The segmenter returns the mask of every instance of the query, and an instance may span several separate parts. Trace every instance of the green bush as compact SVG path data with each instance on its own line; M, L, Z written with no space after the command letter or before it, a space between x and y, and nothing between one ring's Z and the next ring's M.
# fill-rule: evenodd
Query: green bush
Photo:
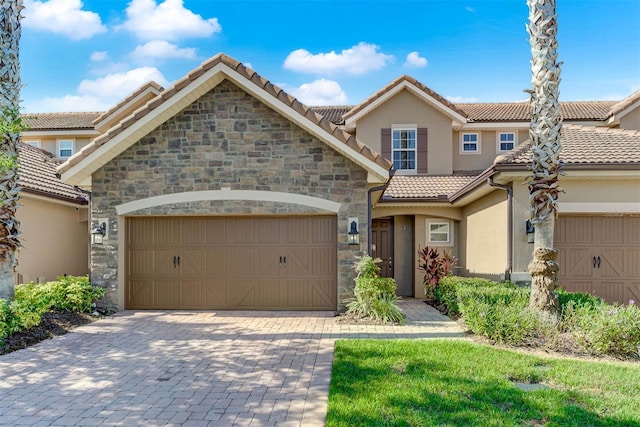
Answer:
M380 271L374 259L367 255L363 255L354 265L357 275L355 280L354 297L346 300L347 313L360 317L366 317L375 319L384 322L392 322L401 323L403 319L403 315L401 310L397 304L398 298L395 293L397 285L394 279L390 278L383 278L378 276Z
M562 310L570 304L568 303L573 303L573 305L577 307L586 305L594 308L599 306L603 304L602 299L594 295L588 293L576 292L569 292L563 289L556 289L556 293L558 297L559 303L561 310Z
M464 288L487 288L491 287L508 288L515 288L516 286L509 282L497 282L482 278L470 277L448 276L442 278L434 291L434 296L437 303L449 316L456 317L460 315L458 291Z
M573 302L569 302L563 311L563 327L573 335L577 342L583 346L586 350L596 354L640 357L640 308L634 305L611 305L602 303L598 305L585 304L579 305Z
M460 287L458 294L460 310L467 325L475 334L485 336L495 342L512 344L516 345L536 336L540 333L541 325L538 314L528 308L529 290L521 288L492 286L488 287L472 287Z
M90 312L92 308L92 303L104 295L104 290L90 285L87 277L64 276L66 277L59 277L57 281L40 284L32 283L15 286L15 295L13 300L9 301L0 300L0 344L5 336L13 333L28 329L39 324L44 313L51 310L78 312Z

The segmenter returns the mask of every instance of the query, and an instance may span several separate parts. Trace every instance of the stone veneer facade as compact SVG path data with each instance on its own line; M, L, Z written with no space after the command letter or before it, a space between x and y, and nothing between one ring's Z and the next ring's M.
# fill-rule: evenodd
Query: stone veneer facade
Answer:
M225 80L181 112L154 130L93 174L91 213L94 227L99 218L109 218L109 235L102 246L91 245L91 282L106 289L103 305L109 308L123 307L118 286L118 248L125 242L118 229L117 205L149 197L184 192L222 189L271 191L302 194L341 203L337 218L338 305L353 286L352 264L359 249L367 246L367 171L231 83ZM329 212L294 204L250 201L207 201L165 205L133 212L129 215L257 215L324 214ZM360 247L347 245L347 223L349 217L359 217Z

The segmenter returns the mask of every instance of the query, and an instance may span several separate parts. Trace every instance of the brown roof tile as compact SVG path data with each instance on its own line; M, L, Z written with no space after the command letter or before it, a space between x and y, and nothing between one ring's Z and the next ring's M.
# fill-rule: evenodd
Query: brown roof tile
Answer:
M93 125L97 124L138 96L148 89L154 89L158 91L162 91L163 87L153 81L149 81L141 86L117 104L112 107L107 111L103 113L97 117L93 120Z
M349 111L355 106L315 106L310 108L323 116L327 120L337 125L344 124L343 115Z
M94 126L93 121L103 113L99 112L76 112L72 113L40 113L26 114L21 117L28 127L27 131L32 130L60 130L64 129L75 130L93 130Z
M459 190L474 179L479 173L470 173L468 174L440 175L436 176L398 175L393 176L383 196L383 200L387 200L391 199L399 201L403 199L438 199L447 200L447 197Z
M560 154L561 161L565 164L629 164L640 163L640 131L578 125L564 124L561 133L561 140L562 148ZM530 163L531 154L530 141L525 141L509 153L497 158L494 164L526 164Z
M402 83L407 82L413 85L438 101L442 104L464 117L467 117L467 114L452 103L414 78L406 75L404 75L397 78L386 86L381 89L361 103L343 115L343 120L354 115L367 107Z
M138 110L136 116L141 119L152 110L178 93L187 86L183 84L184 80L192 81L202 74L202 70L210 70L217 64L221 62L233 69L246 70L248 73L239 73L244 76L252 75L249 80L261 88L265 87L270 82L257 73L249 73L249 69L242 67L240 62L223 54L218 54L203 63L171 87L167 89ZM82 150L74 155L70 160L59 167L59 174L71 169L72 162L87 156L97 149L97 147L104 144L131 124L131 120L119 124L93 141ZM277 98L289 105L297 112L324 129L322 122L327 120L316 114L307 115L308 108L291 96L282 91L278 93ZM369 151L362 152L367 158L385 169L390 169L392 164L377 153ZM350 139L355 137L341 130L333 129L332 135L348 146ZM329 124L330 129L333 124Z
M72 186L61 181L56 174L56 169L60 162L54 158L52 154L44 150L27 145L29 144L19 143L18 152L20 166L19 173L20 187L24 191L84 205L88 203L87 194L77 190Z
M468 113L469 119L477 122L488 121L527 121L531 119L529 106L529 102L518 102L514 103L467 103L455 104L460 108ZM582 101L578 102L561 102L561 112L564 120L602 120L606 119L612 106L615 104L615 101Z

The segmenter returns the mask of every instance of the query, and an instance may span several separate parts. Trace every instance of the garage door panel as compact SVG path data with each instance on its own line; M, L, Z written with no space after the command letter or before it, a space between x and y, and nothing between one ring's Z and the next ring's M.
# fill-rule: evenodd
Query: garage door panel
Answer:
M127 220L127 228L136 236L127 247L127 308L172 309L277 309L332 310L337 307L337 234L335 217L232 217L222 218L180 217L174 218L139 218ZM173 263L178 256L180 260L179 266Z
M625 287L625 294L624 299L625 303L630 303L630 301L633 301L635 305L640 305L640 281L634 281L630 283Z
M628 303L631 295L640 293L638 284L640 280L640 217L621 214L606 216L561 216L557 222L559 232L554 242L559 252L558 258L559 266L559 284L571 291L589 292L599 296L610 302Z
M176 280L155 280L153 283L153 308L161 309L174 307L181 308L182 306L181 301L180 282Z
M151 281L139 281L133 280L129 282L127 287L126 304L128 308L148 308L152 306L153 288Z

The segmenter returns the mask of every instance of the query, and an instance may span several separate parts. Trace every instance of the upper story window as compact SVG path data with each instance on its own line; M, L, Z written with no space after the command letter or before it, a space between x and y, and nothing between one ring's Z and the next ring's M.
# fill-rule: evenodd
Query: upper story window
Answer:
M498 152L504 152L509 151L515 148L516 140L516 136L515 132L498 132Z
M67 158L71 157L74 153L74 141L72 140L59 140L58 143L58 157L61 158Z
M395 170L416 170L416 129L392 129L392 157Z
M473 154L480 153L480 137L478 133L461 133L461 145L460 149L461 153L471 153Z

